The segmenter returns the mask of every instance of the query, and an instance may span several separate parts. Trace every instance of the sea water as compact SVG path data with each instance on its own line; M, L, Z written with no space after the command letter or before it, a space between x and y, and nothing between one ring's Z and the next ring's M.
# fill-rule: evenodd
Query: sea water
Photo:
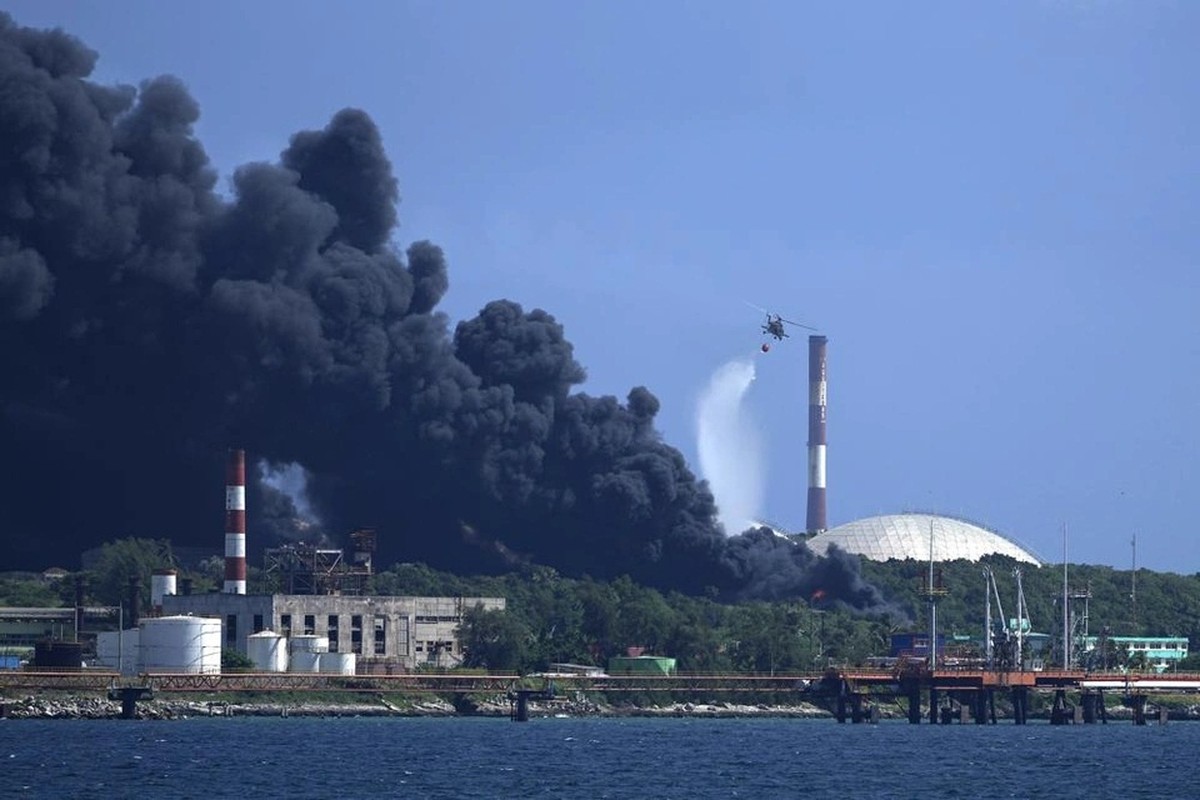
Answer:
M854 725L825 719L535 718L522 724L495 718L232 718L154 721L0 720L0 794L4 797L187 798L641 798L1063 798L1198 796L1190 775L1200 739L1200 723L1136 726L1129 722L1089 725L910 725L901 721Z

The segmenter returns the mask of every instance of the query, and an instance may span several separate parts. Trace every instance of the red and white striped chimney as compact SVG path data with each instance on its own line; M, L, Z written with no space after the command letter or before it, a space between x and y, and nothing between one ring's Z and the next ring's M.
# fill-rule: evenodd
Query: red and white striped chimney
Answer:
M229 450L226 475L225 554L225 576L223 593L246 595L246 530L245 477L245 453L243 449Z
M826 360L827 338L822 335L810 335L809 340L809 368L810 390L808 447L809 465L809 476L807 504L806 531L812 535L827 530L826 502L826 436L827 370Z

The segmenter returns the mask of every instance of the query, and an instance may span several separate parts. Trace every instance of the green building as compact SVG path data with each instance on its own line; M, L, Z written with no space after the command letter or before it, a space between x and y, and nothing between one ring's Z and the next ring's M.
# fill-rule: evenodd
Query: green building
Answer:
M640 656L625 656L613 657L609 659L609 674L614 676L631 675L639 675L666 676L676 674L676 658L642 655Z
M1118 648L1127 652L1130 657L1144 652L1146 665L1156 672L1161 673L1169 669L1189 655L1189 641L1187 637L1111 636L1107 639ZM1088 636L1085 640L1085 651L1090 652L1096 648L1100 637L1096 636Z

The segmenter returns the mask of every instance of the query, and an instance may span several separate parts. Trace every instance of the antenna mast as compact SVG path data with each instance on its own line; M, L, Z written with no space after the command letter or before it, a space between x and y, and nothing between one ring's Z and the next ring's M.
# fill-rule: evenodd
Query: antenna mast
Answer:
M1063 569L1062 621L1062 637L1063 655L1062 662L1064 670L1069 670L1071 666L1069 617L1068 600L1069 592L1068 585L1067 526L1063 523L1063 554L1064 558Z
M1136 531L1132 537L1131 543L1132 547L1131 589L1130 595L1132 611L1132 625L1133 629L1130 633L1136 636L1138 627L1137 618L1136 590L1136 573L1137 569L1136 552Z
M986 668L990 670L994 668L994 648L992 626L991 603L991 594L993 577L991 567L986 565L982 568L985 579L985 623L984 627L985 661Z
M937 604L941 598L947 594L947 589L944 587L940 567L935 574L934 559L934 529L933 520L930 519L930 550L929 569L927 582L922 588L921 595L929 604L930 648L929 667L932 672L937 666Z
M1027 615L1026 601L1023 592L1022 571L1020 567L1014 567L1013 574L1016 583L1017 595L1017 612L1015 658L1017 669L1021 671L1025 669L1024 637Z

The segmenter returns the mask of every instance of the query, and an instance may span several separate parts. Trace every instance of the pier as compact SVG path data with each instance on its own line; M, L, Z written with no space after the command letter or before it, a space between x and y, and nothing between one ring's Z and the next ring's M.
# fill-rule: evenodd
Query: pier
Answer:
M1147 724L1147 704L1154 695L1200 693L1200 674L1095 673L1075 670L1009 671L934 669L921 665L906 669L834 668L819 672L780 675L683 673L671 675L585 675L563 674L528 676L498 673L413 673L397 675L346 675L297 673L150 674L137 677L137 698L124 691L118 699L127 702L170 693L266 693L495 694L509 696L518 711L522 700L573 693L690 695L696 698L770 696L781 702L807 702L826 706L838 722L878 722L880 702L897 703L907 711L908 722L997 724L996 698L1007 698L1014 724L1027 723L1032 694L1052 696L1049 718L1052 724L1107 723L1105 698L1118 697L1132 710L1134 724ZM0 671L0 693L59 691L109 694L122 678L111 671ZM1158 722L1165 722L1163 708L1158 710Z

